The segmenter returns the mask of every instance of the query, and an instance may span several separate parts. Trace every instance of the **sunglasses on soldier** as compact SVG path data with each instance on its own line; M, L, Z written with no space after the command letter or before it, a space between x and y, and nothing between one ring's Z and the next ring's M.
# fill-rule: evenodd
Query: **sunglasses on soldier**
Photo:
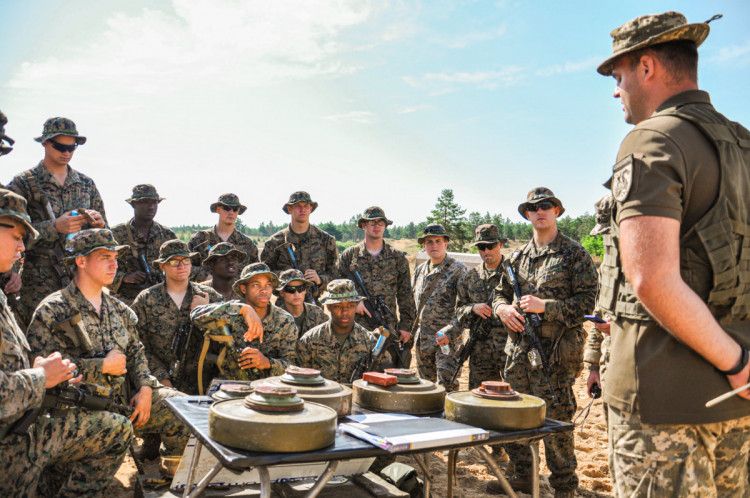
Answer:
M226 211L238 212L240 209L240 207L238 206L230 206L223 204L219 205Z
M494 249L498 244L497 242L493 243L482 243L476 244L476 246L479 251L485 251Z
M289 285L285 286L283 290L283 292L291 294L296 293L301 293L305 291L306 290L306 286L302 284L298 285L294 285L296 286Z
M60 152L67 152L71 153L75 151L78 145L79 144L75 143L71 145L67 145L56 142L52 140L48 140L52 147L56 150Z
M526 211L530 211L535 212L539 210L547 210L551 209L555 207L554 203L548 201L544 201L536 204L528 204L526 207Z

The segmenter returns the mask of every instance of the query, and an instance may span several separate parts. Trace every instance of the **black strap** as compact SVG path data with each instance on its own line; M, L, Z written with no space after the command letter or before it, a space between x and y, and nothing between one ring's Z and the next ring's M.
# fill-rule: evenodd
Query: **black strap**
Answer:
M741 354L740 358L737 363L732 369L728 370L721 370L717 368L718 371L723 374L729 376L735 375L740 373L746 366L750 357L750 351L742 345L741 350Z

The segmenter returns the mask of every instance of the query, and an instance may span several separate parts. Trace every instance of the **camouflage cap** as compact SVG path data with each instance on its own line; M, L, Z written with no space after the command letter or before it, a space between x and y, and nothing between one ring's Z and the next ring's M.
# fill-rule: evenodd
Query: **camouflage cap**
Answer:
M348 279L337 279L328 283L326 290L326 294L319 299L322 304L334 304L348 302L361 302L365 297L360 296L357 291L354 283Z
M0 188L0 216L4 216L9 217L23 224L27 231L28 241L35 239L40 234L32 227L30 217L27 211L27 203L25 199L12 191Z
M611 194L607 194L600 199L595 203L596 215L595 214L596 224L589 234L593 236L609 234L610 232L611 213L614 202L614 198Z
M442 224L432 223L425 226L423 230L422 234L417 240L418 244L422 245L426 237L431 236L440 236L444 237L447 242L451 238L443 226Z
M699 47L709 34L710 29L708 22L702 23L687 24L685 16L678 12L671 11L660 14L640 16L611 31L610 35L613 39L613 55L598 66L597 71L604 76L611 76L615 60L622 55L651 46L662 43L681 40L693 40Z
M507 238L500 237L500 233L498 227L493 224L485 224L478 226L475 230L475 235L474 242L469 246L475 246L481 243L490 243L499 242L503 244L508 242Z
M559 209L558 217L562 215L565 210L561 202L550 189L543 187L538 187L528 192L527 201L518 206L518 212L526 219L526 209L529 204L534 204L545 201L552 201Z
M290 195L288 202L282 208L285 213L289 214L288 206L296 204L296 203L305 202L309 203L312 207L311 212L313 212L318 206L317 202L312 201L310 194L304 191L296 191Z
M218 206L239 207L239 215L243 214L247 208L245 205L241 204L239 198L236 194L230 193L226 193L219 196L218 201L211 204L210 207L211 212L216 213Z
M277 287L280 283L278 278L265 263L257 262L248 265L244 267L239 278L233 285L233 291L238 295L244 297L244 292L241 291L240 286L245 284L252 278L259 275L267 275L271 280L272 286Z
M246 253L238 249L232 244L228 242L220 242L211 248L207 257L203 260L202 265L205 266L219 258L231 256L236 256L238 262L240 263L244 262L247 257Z
M12 151L12 146L15 142L12 138L8 137L5 133L5 125L7 124L8 120L5 114L0 110L0 156L7 154ZM6 145L2 142L7 142L8 145Z
M79 135L75 124L72 120L62 117L55 117L46 120L43 127L43 131L41 136L33 139L38 142L43 143L50 139L60 135L64 135L74 137L77 144L82 145L87 141L86 137Z
M382 208L375 206L371 206L366 209L363 214L358 221L358 226L361 228L362 223L368 221L380 219L384 220L387 226L392 224L393 222L387 218Z
M179 239L172 239L164 242L159 249L159 258L154 260L153 263L159 264L168 262L171 259L175 257L180 257L189 258L193 260L200 256L200 253L190 251L187 243Z
M76 232L71 239L66 240L65 247L67 254L64 259L69 261L79 257L85 256L99 249L106 249L113 252L119 252L130 247L127 245L119 245L112 233L109 229L93 228L95 229L87 229Z
M143 199L153 199L160 202L165 199L159 196L156 189L153 185L149 184L140 184L133 187L131 197L125 200L128 203L132 205L134 202Z

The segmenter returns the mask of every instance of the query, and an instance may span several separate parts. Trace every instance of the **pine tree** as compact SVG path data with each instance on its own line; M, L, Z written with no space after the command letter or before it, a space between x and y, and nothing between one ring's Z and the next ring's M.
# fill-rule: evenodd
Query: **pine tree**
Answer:
M466 210L461 208L455 201L452 189L443 189L429 217L428 215L428 222L441 224L445 228L451 239L448 246L448 251L459 252L464 252L464 245L471 240L470 228L464 215Z

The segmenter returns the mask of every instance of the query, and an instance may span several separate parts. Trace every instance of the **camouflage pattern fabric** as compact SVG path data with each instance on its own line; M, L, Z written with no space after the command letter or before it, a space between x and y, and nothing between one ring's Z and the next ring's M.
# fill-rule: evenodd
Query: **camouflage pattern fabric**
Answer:
M251 238L235 229L227 241L223 241L218 235L215 228L198 231L188 242L189 251L199 252L201 263L208 257L210 249L221 242L229 242L247 255L244 264L251 264L259 261L259 252L257 247ZM211 268L195 265L191 274L191 280L199 282L204 281L211 277Z
M637 413L631 414L610 407L609 441L611 454L610 469L616 496L658 496L667 493L671 496L686 497L748 497L748 484L747 463L750 452L750 417L737 418L723 422L689 425L642 423Z
M40 236L26 251L25 261L20 274L23 288L19 302L19 313L25 323L29 321L32 313L43 298L64 286L62 281L48 259L42 253L53 248L58 241L64 244L66 235L56 232L54 221L47 220L44 214L44 206L40 206L33 201L33 195L25 174L21 173L13 178L8 188L26 199L33 227L39 232ZM106 215L102 199L92 179L85 175L69 167L67 177L63 186L44 168L41 162L30 170L40 190L49 201L56 218L74 209L91 209L99 211L107 227ZM84 224L83 229L88 228L88 224Z
M189 282L187 291L179 308L167 292L166 283L160 283L141 292L136 298L131 307L138 317L137 332L144 346L150 372L159 380L169 379L174 383L175 379L170 379L169 370L177 358L171 349L173 338L178 328L183 324L190 323L191 302L196 293L205 294L209 297L209 302L213 303L223 301L222 296L211 288L197 283ZM194 331L189 346L183 379L188 383L182 386L182 391L191 394L198 394L197 375L197 366L198 356L202 346L202 332Z
M305 316L302 328L298 332L298 337L302 337L306 332L320 324L327 322L329 318L321 307L307 303L303 303ZM278 298L276 303L280 309L289 312L283 299L284 298Z
M343 252L339 260L338 271L340 277L352 279L351 271L358 270L371 297L382 297L390 310L398 317L398 321L385 316L389 330L411 330L416 312L411 286L409 264L403 252L395 249L385 242L382 250L375 259L366 249L363 241L356 245L348 248ZM375 329L379 324L375 324L365 315L356 314L355 321L369 330Z
M296 349L300 367L319 369L323 377L340 383L349 383L356 364L362 357L367 357L377 341L375 335L356 323L342 345L338 342L331 328L331 322L329 321L307 331L297 343Z
M458 283L468 270L464 264L447 255L443 262L431 269L429 260L416 267L413 279L413 290L418 310L422 301L426 300L421 312L417 329L418 341L416 345L417 366L420 377L434 381L438 381L449 391L458 387L457 380L452 387L447 384L457 361L454 355L442 355L435 336L436 332L451 322L454 313L458 291ZM455 334L450 337L451 352L455 352L461 343L461 335ZM425 295L434 279L438 280L430 296Z
M533 372L527 359L528 345L518 334L510 331L506 349L508 357L504 374L505 378L516 390L541 397L547 404L548 416L563 421L571 421L577 407L572 387L582 368L583 354L583 317L594 308L597 286L597 273L591 257L578 243L559 233L554 240L540 249L536 248L533 239L513 253L508 261L514 268L522 296L530 294L545 300L545 312L538 315L542 322L541 330L537 331L543 351L551 366L551 377L559 403L555 407L541 368ZM557 490L574 490L578 483L573 434L568 433L561 435L552 435L544 440L547 463L552 473L550 483ZM531 455L529 450L518 445L507 445L506 449L519 474L529 474L531 467ZM502 304L513 304L516 298L507 274L503 274L493 302L493 309Z
M121 463L133 436L132 425L125 417L108 412L92 412L72 409L64 418L40 418L30 427L27 435L7 434L0 438L0 471L4 477L2 494L9 496L36 496L42 470L59 462L65 462L68 469L55 471L64 482L62 487L49 493L59 496L93 496L99 494ZM41 405L45 392L45 379L42 369L31 369L28 358L29 347L8 306L5 294L0 290L0 414L0 431L14 423L28 410Z
M282 375L288 366L296 364L295 343L297 339L297 330L293 317L287 312L274 305L269 305L268 312L262 320L264 334L262 344L257 338L248 343L242 339L248 328L244 318L240 313L240 302L232 301L228 302L209 304L197 307L191 312L191 318L194 324L203 330L205 324L216 319L223 319L227 321L229 329L237 346L241 349L248 347L257 349L270 360L271 365L269 369L249 372L250 380ZM229 369L222 367L226 373Z
M305 234L294 233L289 226L276 233L266 241L260 257L262 262L266 263L272 271L277 273L294 267L292 263L287 250L279 247L283 244L289 242L294 245L294 254L300 269L303 273L308 269L314 269L322 281L318 288L321 293L330 280L336 278L336 267L338 260L338 251L334 237L311 224Z
M123 282L123 276L133 272L142 271L134 252L145 255L145 259L153 276L161 273L161 269L153 261L159 257L159 249L163 243L169 240L177 239L176 234L170 229L154 221L146 238L132 225L133 219L115 226L111 229L115 239L120 244L130 245L129 249L120 253L118 257L118 269L113 283L108 286L116 297L129 306L140 292L154 284L147 281L143 284L132 284ZM128 229L132 235L132 241L128 233Z
M41 136L34 139L36 141L42 143L50 139L60 135L73 136L77 144L81 145L85 143L87 139L86 137L79 135L75 123L70 119L62 117L55 117L53 118L48 118L43 125L43 131Z
M142 385L153 388L151 415L149 421L136 434L159 433L166 448L166 455L180 455L186 443L189 433L163 402L165 398L184 395L175 390L162 387L151 374L143 345L140 341L136 329L137 317L134 312L120 301L103 292L101 306L99 314L77 287L74 281L68 287L45 298L34 313L27 332L28 339L34 354L46 356L55 351L59 351L76 363L84 381L114 388L114 394L125 396L123 383L102 373L103 359L82 358L82 349L54 325L80 312L84 326L96 352L111 348L120 350L126 357L126 381L135 393Z

